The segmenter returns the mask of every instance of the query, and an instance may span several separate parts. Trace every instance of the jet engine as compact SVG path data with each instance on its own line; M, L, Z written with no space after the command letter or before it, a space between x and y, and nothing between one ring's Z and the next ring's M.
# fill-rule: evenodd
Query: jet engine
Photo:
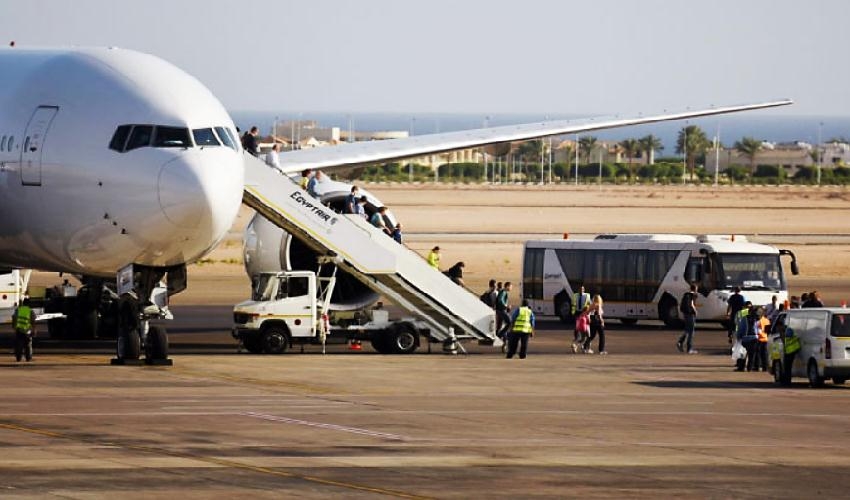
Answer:
M299 270L317 271L319 254L298 239L259 214L255 215L246 228L243 240L243 259L246 271L253 281L260 273ZM340 311L361 309L375 303L380 296L353 276L339 269L336 275L336 285L331 300L331 309ZM346 196L350 194L352 184L334 181L326 178L316 187L322 202L337 212L342 212ZM360 187L359 196L367 196L366 212L369 216L384 204ZM388 209L386 213L387 223L394 225L396 221Z

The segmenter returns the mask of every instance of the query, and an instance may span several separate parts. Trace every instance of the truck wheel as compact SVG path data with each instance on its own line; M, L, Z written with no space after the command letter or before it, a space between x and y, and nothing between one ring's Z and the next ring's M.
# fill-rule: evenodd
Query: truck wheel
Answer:
M407 324L401 324L396 327L391 337L391 343L392 351L398 354L409 354L414 352L418 346L418 334L415 329L415 328Z
M814 388L818 388L824 386L824 378L819 376L816 363L814 359L810 360L808 365L807 372L810 387Z
M243 345L251 354L261 354L263 350L262 340L258 334L251 334L249 335L243 335L242 340Z
M141 349L139 331L135 328L128 328L121 332L117 342L117 348L116 357L119 359L124 359L135 360L139 359Z
M268 354L280 354L286 351L288 346L288 334L283 328L275 326L266 329L262 336L262 341L263 351Z
M665 325L670 328L684 328L684 322L679 317L677 301L668 296L663 298L659 304L659 319L664 322Z
M381 354L388 354L391 352L390 345L390 340L387 335L378 333L371 336L370 342L374 350Z
M167 333L164 327L158 326L151 326L149 330L145 347L145 355L147 360L161 360L168 359L168 340Z

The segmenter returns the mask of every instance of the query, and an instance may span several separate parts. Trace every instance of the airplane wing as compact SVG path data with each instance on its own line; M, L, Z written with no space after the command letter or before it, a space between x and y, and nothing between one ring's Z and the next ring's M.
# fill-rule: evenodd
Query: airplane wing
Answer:
M495 144L554 136L587 132L662 121L679 120L789 105L793 103L790 98L762 103L716 107L706 109L628 118L567 120L562 120L414 136L406 138L340 144L333 146L287 152L280 155L281 170L288 174L301 172L305 168L328 170L337 167L348 167L379 163Z

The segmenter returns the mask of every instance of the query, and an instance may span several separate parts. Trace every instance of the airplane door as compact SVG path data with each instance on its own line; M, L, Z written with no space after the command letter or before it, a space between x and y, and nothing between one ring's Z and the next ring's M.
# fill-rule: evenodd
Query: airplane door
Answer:
M58 110L57 106L39 106L35 111L30 119L23 137L20 162L21 166L21 179L23 185L40 186L41 180L42 152L48 130Z

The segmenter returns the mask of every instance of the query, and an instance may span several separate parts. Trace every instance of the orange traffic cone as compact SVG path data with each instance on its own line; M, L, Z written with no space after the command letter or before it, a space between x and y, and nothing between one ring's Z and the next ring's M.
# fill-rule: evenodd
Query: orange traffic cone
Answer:
M358 340L354 340L349 346L349 350L359 351L362 350L362 346L360 341Z

